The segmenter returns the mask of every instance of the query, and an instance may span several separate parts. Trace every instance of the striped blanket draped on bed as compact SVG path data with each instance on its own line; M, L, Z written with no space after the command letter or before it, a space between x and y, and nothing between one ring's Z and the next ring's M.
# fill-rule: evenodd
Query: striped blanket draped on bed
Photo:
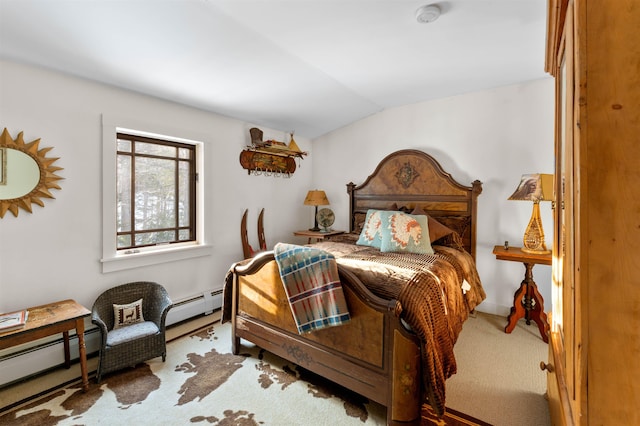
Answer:
M300 334L327 327L340 325L348 322L350 317L338 273L337 266L333 255L325 251L310 247L281 243L277 243L274 249L275 258L297 328Z

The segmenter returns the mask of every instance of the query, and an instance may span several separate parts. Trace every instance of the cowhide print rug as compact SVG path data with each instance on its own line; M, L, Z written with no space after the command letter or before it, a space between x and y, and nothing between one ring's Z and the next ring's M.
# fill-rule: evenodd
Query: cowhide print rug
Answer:
M105 376L99 385L92 379L89 391L85 393L77 383L50 393L0 416L0 425L32 425L37 426L60 425L187 425L384 425L387 413L383 407L244 341L239 356L231 353L230 325L217 322L203 330L168 343L166 363L159 358Z

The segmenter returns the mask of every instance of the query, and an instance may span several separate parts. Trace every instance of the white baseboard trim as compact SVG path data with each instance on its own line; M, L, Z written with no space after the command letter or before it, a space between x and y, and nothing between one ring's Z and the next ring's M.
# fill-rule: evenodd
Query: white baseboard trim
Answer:
M43 339L33 344L22 345L15 348L11 348L0 351L0 388L63 365L64 361L63 341L61 335L50 339ZM170 326L203 314L209 314L222 306L222 290L215 290L175 302L167 316L166 325ZM100 339L99 331L88 319L85 323L85 342L88 355L99 351ZM485 302L478 306L477 311L507 317L510 312L510 307ZM70 352L72 361L78 360L79 355L77 335L70 335Z
M168 312L166 322L167 326L169 326L184 321L199 315L212 313L215 309L219 309L222 305L222 289L219 289L201 294L178 302L174 302L172 309Z
M28 344L18 346L0 351L0 388L4 387L64 364L63 335L59 335L52 338L44 339ZM166 325L170 326L203 314L209 314L222 306L222 289L205 293L176 302L167 315ZM98 353L100 345L100 337L99 329L94 326L88 318L85 322L85 342L87 354ZM70 338L70 353L72 362L79 359L78 338L74 333Z

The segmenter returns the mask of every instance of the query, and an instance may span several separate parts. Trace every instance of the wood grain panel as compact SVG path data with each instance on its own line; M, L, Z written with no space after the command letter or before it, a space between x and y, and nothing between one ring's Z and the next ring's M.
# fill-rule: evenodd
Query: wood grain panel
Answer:
M477 180L466 186L456 181L449 173L445 172L437 161L426 153L415 150L399 150L385 157L371 175L360 185L349 183L346 187L350 197L350 232L359 232L362 221L361 215L366 214L368 209L390 210L396 207L407 207L411 209L419 205L427 214L436 217L458 217L469 220L459 229L451 227L461 235L465 249L475 258L476 235L477 197L482 191L482 184Z
M561 402L565 385L572 417L569 422L584 425L617 424L640 424L640 362L640 253L640 144L640 39L639 35L640 10L637 0L550 0L547 42L547 61L553 75L563 77L561 65L566 64L566 84L557 84L558 111L556 127L556 187L557 205L554 253L554 305L554 356L558 365L555 375ZM562 90L566 87L566 107L562 108ZM557 409L551 406L553 421ZM550 394L556 390L549 383Z
M350 323L335 327L331 327L319 330L304 335L305 338L381 368L384 367L382 349L379 343L383 340L384 330L384 317L383 313L376 311L359 299L352 289L345 285L343 288L351 319ZM275 324L279 328L297 336L297 328L287 300L276 262L271 260L257 274L239 277L239 295L238 315L244 315L269 324Z

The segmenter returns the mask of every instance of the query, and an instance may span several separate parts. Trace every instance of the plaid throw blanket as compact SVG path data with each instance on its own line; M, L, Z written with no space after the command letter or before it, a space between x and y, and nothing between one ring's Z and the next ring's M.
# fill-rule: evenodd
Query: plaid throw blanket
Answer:
M300 334L327 327L340 325L348 322L350 318L338 273L337 265L333 255L325 251L310 247L279 243L274 248L275 258L296 325Z

